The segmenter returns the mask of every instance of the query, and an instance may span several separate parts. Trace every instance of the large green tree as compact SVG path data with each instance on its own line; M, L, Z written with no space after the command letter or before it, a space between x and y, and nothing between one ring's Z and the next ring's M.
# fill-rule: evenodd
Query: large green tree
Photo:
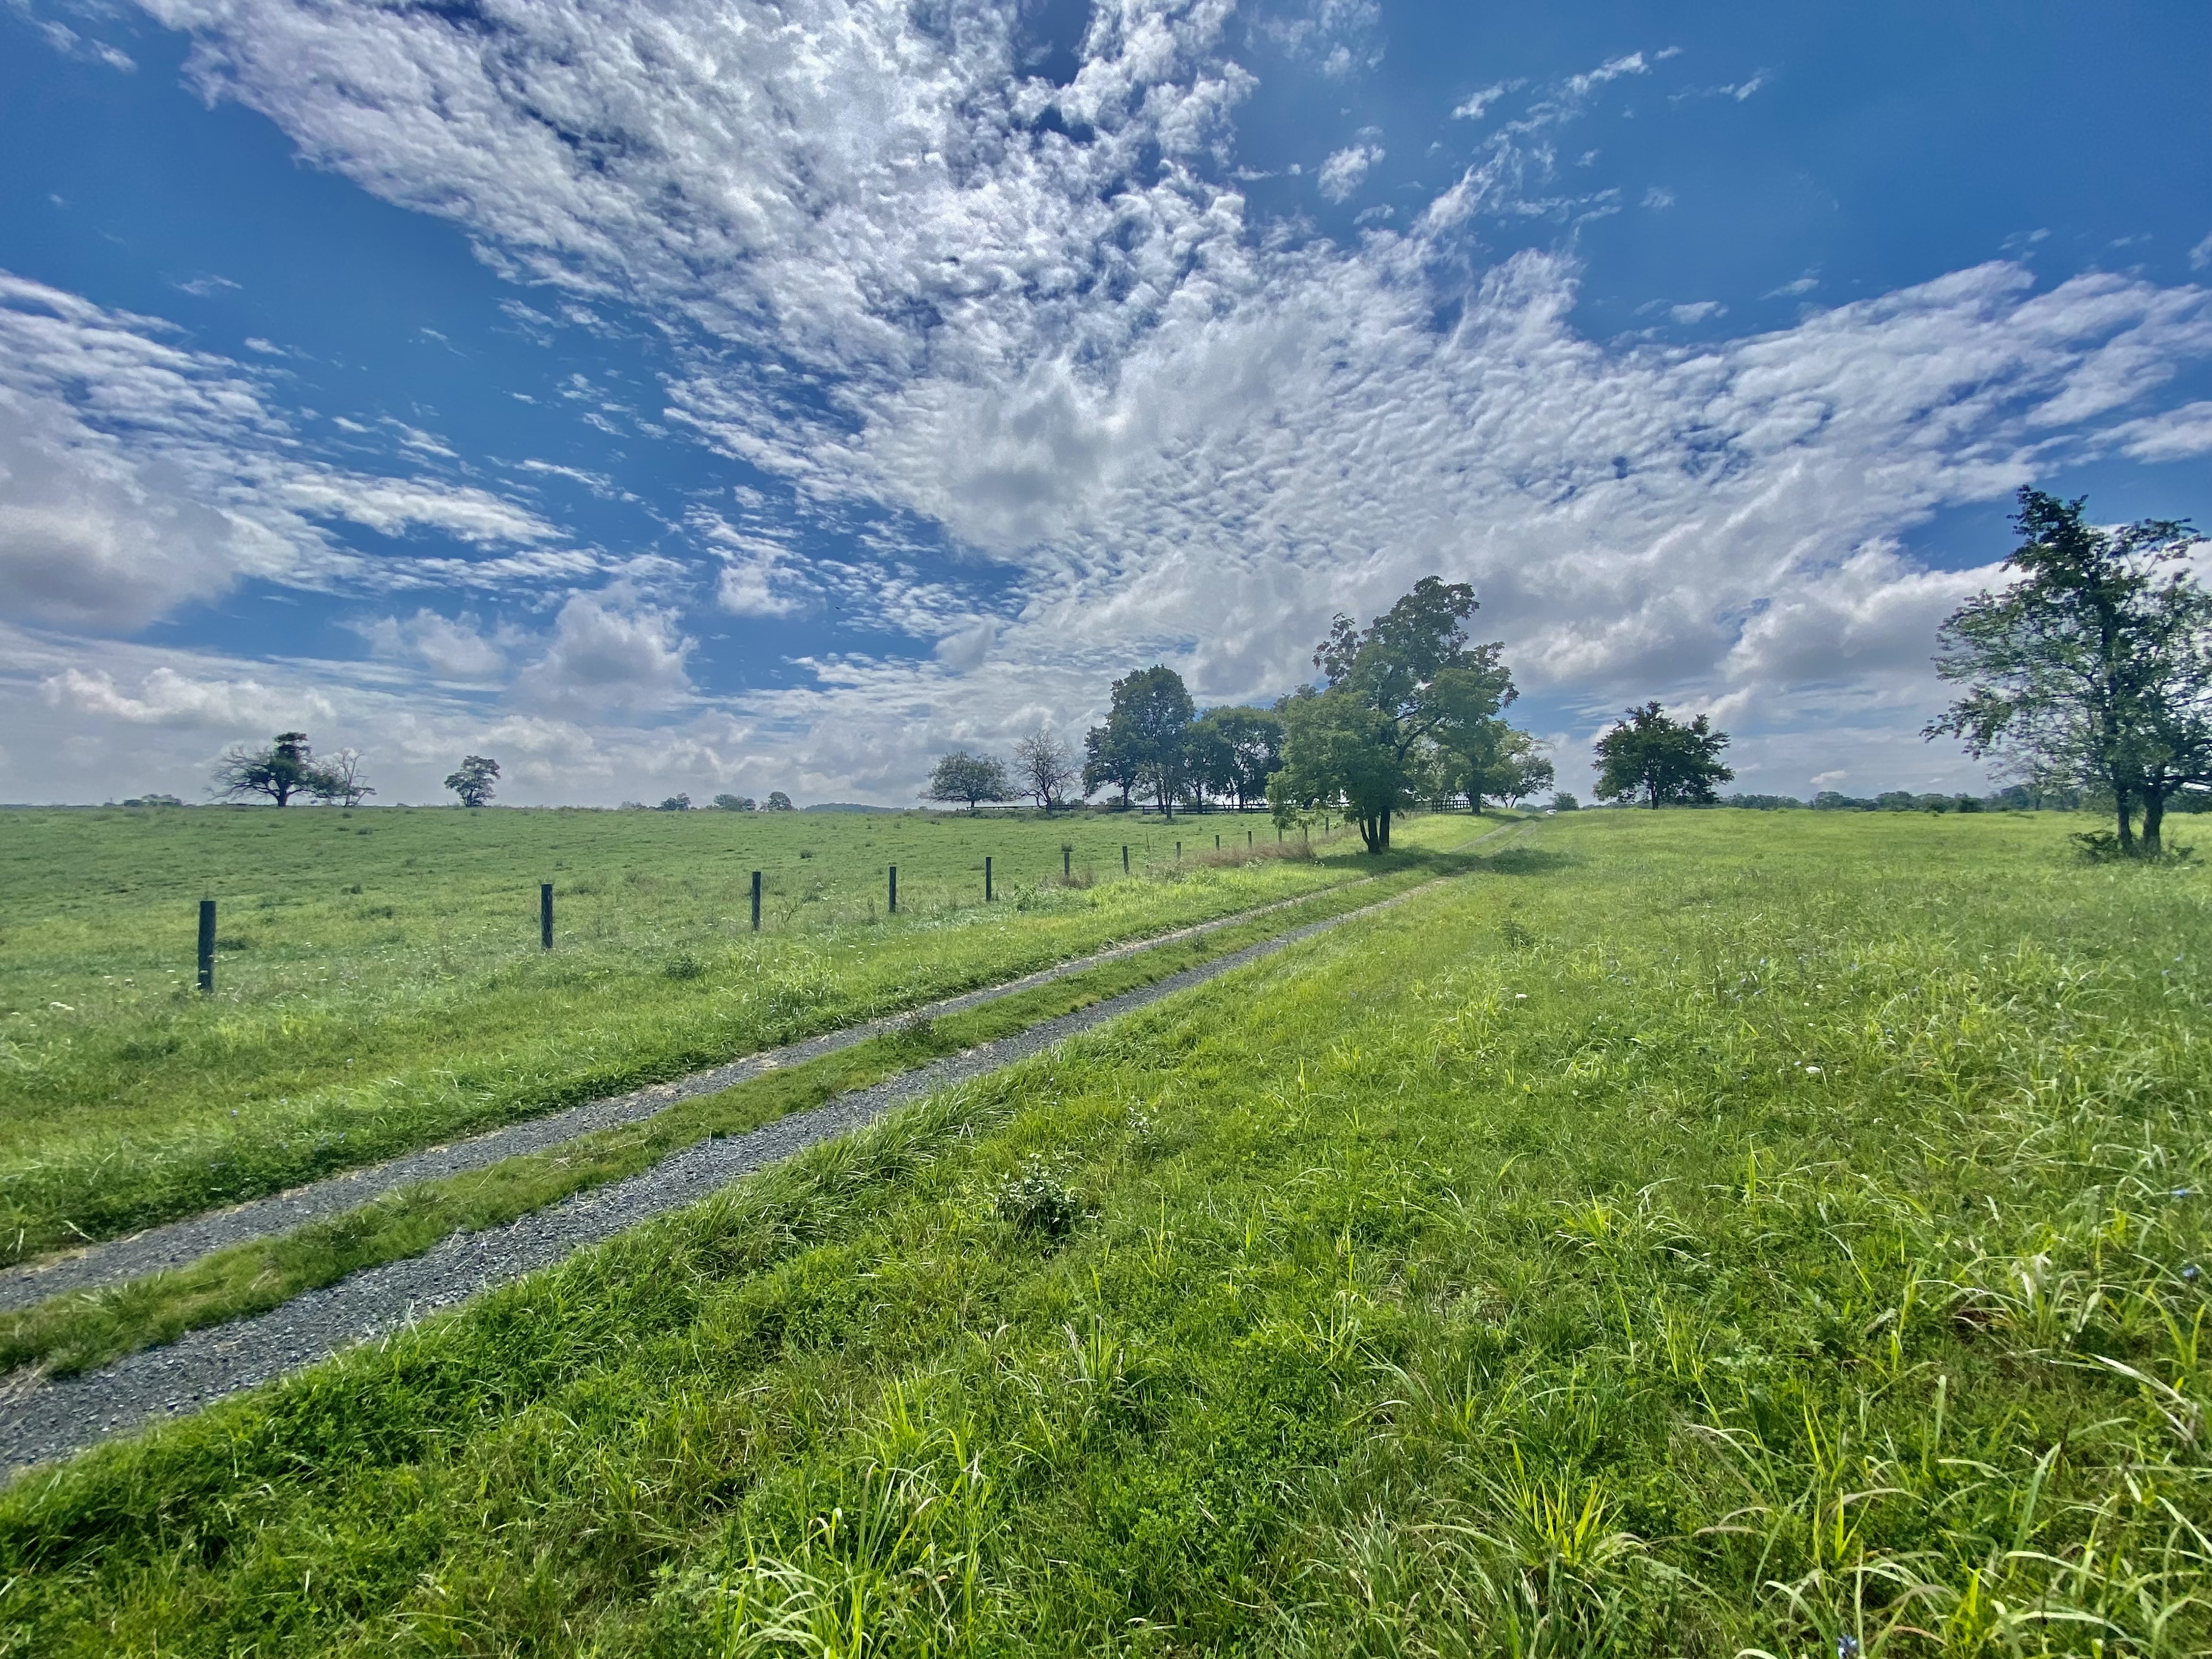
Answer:
M1449 787L1466 795L1472 812L1481 814L1486 799L1510 803L1536 793L1553 786L1556 775L1553 762L1542 753L1536 738L1498 719L1471 723L1443 755L1442 774Z
M1285 723L1282 769L1268 793L1279 809L1341 803L1371 854L1389 850L1392 817L1411 806L1421 786L1433 778L1437 749L1476 721L1493 718L1510 684L1498 660L1502 644L1470 646L1464 624L1478 605L1471 586L1431 575L1361 630L1349 616L1338 615L1313 659L1326 680L1322 689L1305 688L1278 705Z
M981 801L1000 801L1013 798L1013 791L1005 763L993 757L957 750L939 758L923 792L926 799L947 803L964 803L973 814ZM769 810L789 810L790 800L778 791L769 797Z
M1188 739L1193 779L1212 795L1233 799L1240 811L1264 799L1267 779L1282 766L1283 718L1272 710L1241 706L1223 706L1208 710L1194 723Z
M300 795L313 797L327 793L335 785L334 777L315 762L307 733L295 731L279 733L264 750L238 744L225 751L217 762L213 776L214 793L218 799L243 799L263 796L281 808Z
M1133 789L1141 787L1151 793L1162 811L1172 818L1174 804L1184 793L1189 769L1188 733L1194 717L1194 706L1180 675L1167 666L1158 665L1117 678L1112 685L1108 721L1086 734L1084 781L1087 788L1111 781L1121 788L1125 803Z
M1601 799L1626 802L1643 795L1647 805L1712 804L1717 798L1713 786L1734 779L1734 771L1719 760L1720 751L1730 743L1728 733L1712 728L1708 716L1700 714L1686 724L1670 718L1656 700L1632 709L1597 742L1595 751L1601 768L1596 791Z
M2167 799L2185 785L2212 781L2212 596L2197 585L2185 562L2201 539L2185 521L2149 519L2109 532L2084 521L2085 497L2069 501L2024 488L2013 526L2021 540L2002 566L2017 578L2001 592L1976 594L1942 624L1937 673L1965 691L1923 735L1960 738L1972 756L2007 760L2039 785L2072 785L2095 792L2112 802L2120 851L2158 853ZM2138 847L2133 819L2140 811L2142 831Z

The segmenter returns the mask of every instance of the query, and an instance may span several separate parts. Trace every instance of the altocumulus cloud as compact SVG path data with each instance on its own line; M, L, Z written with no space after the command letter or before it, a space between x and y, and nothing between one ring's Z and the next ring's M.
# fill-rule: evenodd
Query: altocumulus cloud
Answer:
M193 36L198 82L269 116L313 160L391 201L457 222L512 273L581 300L647 310L676 342L664 418L784 481L799 520L863 508L928 523L996 574L988 602L898 566L807 555L805 537L706 524L696 588L736 615L787 616L829 594L862 623L917 639L910 659L810 659L811 684L701 709L678 600L591 589L614 568L561 548L555 527L484 491L285 471L249 377L162 343L151 324L107 319L132 369L201 413L140 443L88 426L78 461L104 519L26 536L19 591L55 620L118 625L254 571L371 582L314 525L336 515L380 530L422 522L509 552L515 576L569 590L506 704L590 721L654 715L665 752L702 767L798 755L823 787L911 788L921 750L953 737L998 738L1040 712L1079 721L1112 672L1164 656L1213 699L1279 691L1334 610L1372 611L1430 570L1474 580L1525 684L1589 708L1656 691L1765 720L1909 730L1933 621L1969 578L1929 574L1899 550L1900 532L1947 503L1995 499L2069 453L2188 450L2202 422L2142 409L2180 361L2212 349L2205 292L2093 274L2039 290L2024 266L1991 263L1728 343L1593 342L1570 324L1579 270L1564 253L1468 267L1485 218L1614 211L1619 204L1550 195L1554 137L1601 88L1668 55L1628 53L1543 88L1428 205L1346 246L1255 224L1235 179L1235 112L1254 83L1224 45L1227 0L1100 0L1067 85L1023 75L1008 8L957 1L921 15L902 0L674 0L649 10L569 0L452 13L266 0L144 0L153 15ZM150 586L97 574L122 560L127 514L177 515ZM1322 167L1323 193L1347 193L1381 153L1364 141ZM588 779L617 726L548 739ZM50 549L68 533L98 555L73 588ZM462 586L464 563L420 562L420 580ZM1505 87L1461 106L1483 119ZM195 483L164 491L157 461Z

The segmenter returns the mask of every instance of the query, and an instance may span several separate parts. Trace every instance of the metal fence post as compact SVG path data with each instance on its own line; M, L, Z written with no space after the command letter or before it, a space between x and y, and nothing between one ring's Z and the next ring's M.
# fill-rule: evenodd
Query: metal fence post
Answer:
M549 951L554 949L554 885L550 882L541 884L541 943L543 950Z
M757 933L761 927L762 872L755 869L750 875L750 921L751 930Z
M889 866L888 884L888 913L894 915L897 913L897 871L895 864Z
M990 856L987 855L984 861L985 896L987 902L993 902L994 897L993 879L993 861Z
M1121 848L1121 859L1125 874L1129 873L1130 863L1129 848L1127 844L1123 844Z
M206 897L199 902L198 944L198 988L201 994L211 994L215 987L215 956L216 919L216 902Z

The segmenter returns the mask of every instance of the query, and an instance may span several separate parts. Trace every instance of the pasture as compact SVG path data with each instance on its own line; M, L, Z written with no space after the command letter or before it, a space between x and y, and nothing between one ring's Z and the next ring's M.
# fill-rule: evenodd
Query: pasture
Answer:
M246 809L9 811L0 818L0 1255L15 1260L257 1194L559 1105L655 1081L848 1022L1014 976L1101 946L1317 890L1366 872L1341 838L1318 845L1315 860L1212 858L1212 840L1273 842L1265 819L1214 815L1169 824L1130 815L991 816ZM193 989L197 903L218 901L216 993ZM539 882L556 884L556 950L538 948ZM763 931L750 928L750 878L763 872ZM900 868L900 913L886 915L885 870ZM1436 833L1462 841L1473 830L1448 818ZM987 855L998 902L982 902Z
M2062 818L1708 812L1562 816L1492 850L1474 873L896 1117L375 1347L18 1482L0 1498L0 1624L9 1651L50 1653L1155 1654L2198 1655L2212 1648L2206 1256L2212 1252L2207 872L2076 862Z

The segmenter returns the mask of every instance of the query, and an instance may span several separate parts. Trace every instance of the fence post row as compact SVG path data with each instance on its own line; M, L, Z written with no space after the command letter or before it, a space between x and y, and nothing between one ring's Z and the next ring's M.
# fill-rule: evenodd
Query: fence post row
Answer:
M554 884L549 882L541 884L541 942L543 950L550 951L554 947Z
M987 855L984 860L984 881L986 902L991 902L994 898L993 878L993 861L991 857Z
M198 989L203 994L212 994L215 985L215 948L216 921L216 902L211 898L205 898L199 902L198 943Z
M762 872L755 869L750 874L750 921L751 930L757 933L760 930L762 889Z

